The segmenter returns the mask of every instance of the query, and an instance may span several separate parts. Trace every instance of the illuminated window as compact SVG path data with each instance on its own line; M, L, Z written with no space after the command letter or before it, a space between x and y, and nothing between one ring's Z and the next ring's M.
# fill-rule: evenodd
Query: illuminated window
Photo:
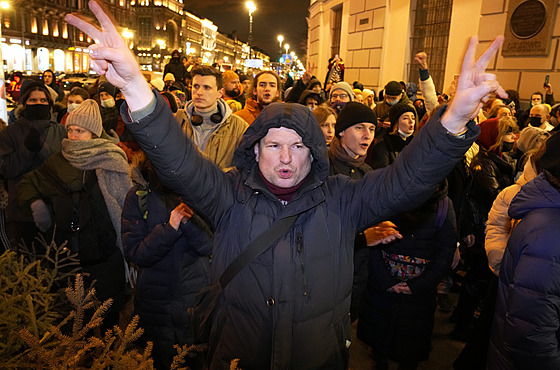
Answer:
M83 41L84 40L84 36L83 32L80 32L79 35L79 41Z
M65 39L69 38L68 37L68 32L67 25L65 22L63 25L62 37Z
M119 4L122 8L124 5L124 1L122 0L120 0L119 3Z
M53 35L54 37L58 37L59 35L58 21L57 23L56 21L53 26Z
M46 19L43 22L43 27L42 34L45 35L49 35L49 31L48 22Z
M33 16L31 19L31 31L32 33L36 33L38 32L37 23L37 18Z
M10 18L6 17L5 19L4 17L4 27L6 28L10 28L11 23Z

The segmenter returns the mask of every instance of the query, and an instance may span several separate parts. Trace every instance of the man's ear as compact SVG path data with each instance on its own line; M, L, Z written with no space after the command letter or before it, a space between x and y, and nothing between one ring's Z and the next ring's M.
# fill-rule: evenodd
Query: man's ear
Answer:
M219 94L219 95L218 99L222 98L224 95L224 88L218 90Z
M255 144L254 148L255 158L256 162L259 162L259 144L257 144L259 143Z
M343 132L342 130L339 134L340 137L343 137L344 135L345 129Z

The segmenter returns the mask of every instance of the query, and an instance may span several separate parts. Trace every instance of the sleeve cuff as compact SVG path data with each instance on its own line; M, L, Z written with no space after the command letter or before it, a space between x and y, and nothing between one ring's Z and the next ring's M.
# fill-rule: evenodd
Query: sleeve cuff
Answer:
M132 121L138 121L146 117L152 113L155 109L156 105L156 101L155 96L152 96L152 99L148 105L136 111L130 111L129 109L129 114Z
M429 70L427 69L419 69L420 79L421 81L425 81L430 78Z

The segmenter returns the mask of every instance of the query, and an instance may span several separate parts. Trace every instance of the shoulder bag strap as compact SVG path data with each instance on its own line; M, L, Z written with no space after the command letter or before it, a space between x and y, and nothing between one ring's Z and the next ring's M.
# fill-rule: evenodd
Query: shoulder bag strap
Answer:
M228 266L220 278L220 283L223 290L231 280L250 262L271 246L273 242L274 242L289 230L299 216L299 213L276 221L273 224L269 229L259 236L243 250L239 256Z

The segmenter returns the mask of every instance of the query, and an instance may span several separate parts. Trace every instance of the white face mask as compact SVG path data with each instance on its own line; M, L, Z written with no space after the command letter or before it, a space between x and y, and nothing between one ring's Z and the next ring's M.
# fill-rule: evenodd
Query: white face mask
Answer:
M101 100L101 102L100 102L102 107L107 108L111 108L115 106L115 100L113 98L109 98L111 99Z
M406 138L407 138L413 134L414 133L406 133L402 132L399 128L398 131L398 132L401 137Z
M76 103L72 103L74 104L68 104L67 108L67 112L70 113L77 108L80 104Z

